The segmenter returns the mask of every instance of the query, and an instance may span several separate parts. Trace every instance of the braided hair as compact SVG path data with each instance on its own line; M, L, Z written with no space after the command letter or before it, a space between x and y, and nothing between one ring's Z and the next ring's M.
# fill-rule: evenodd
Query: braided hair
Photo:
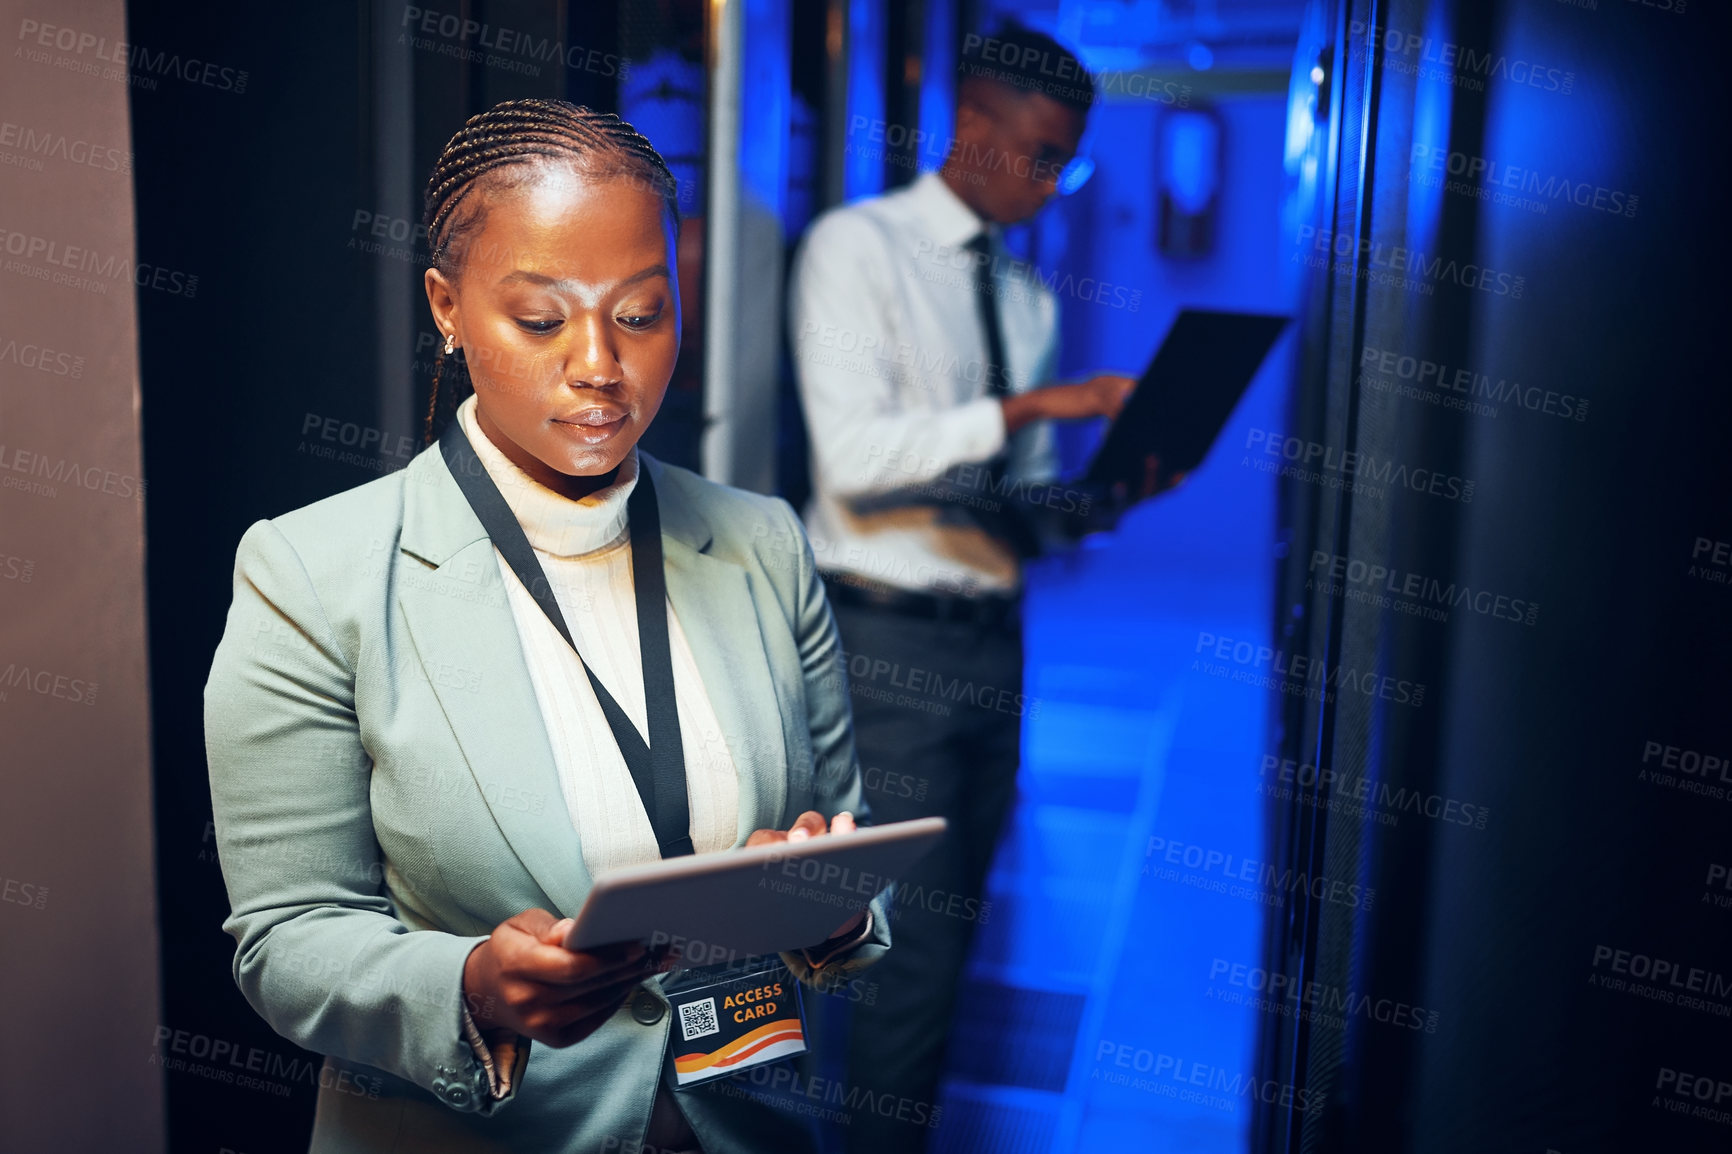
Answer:
M470 118L445 146L428 179L424 195L424 225L433 267L452 279L461 265L467 241L484 219L486 192L515 187L532 177L534 168L560 162L594 178L627 178L658 194L673 225L678 226L677 184L665 162L645 137L613 113L602 113L561 100L528 98L506 101ZM437 352L424 435L429 446L473 388L461 348L450 355L450 389L442 388L448 358L442 348Z

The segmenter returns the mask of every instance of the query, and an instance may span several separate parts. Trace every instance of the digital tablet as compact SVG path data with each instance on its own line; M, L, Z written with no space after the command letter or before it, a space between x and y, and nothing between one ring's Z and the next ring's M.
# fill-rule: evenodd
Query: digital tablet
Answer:
M1189 310L1182 310L1091 462L1084 482L1106 486L1125 481L1134 492L1142 482L1145 457L1158 456L1161 483L1200 464L1288 321L1285 316Z
M936 845L948 825L940 816L861 828L852 833L667 859L609 872L595 882L564 943L568 949L587 949L615 942L634 941L678 945L688 965L699 965L819 945Z

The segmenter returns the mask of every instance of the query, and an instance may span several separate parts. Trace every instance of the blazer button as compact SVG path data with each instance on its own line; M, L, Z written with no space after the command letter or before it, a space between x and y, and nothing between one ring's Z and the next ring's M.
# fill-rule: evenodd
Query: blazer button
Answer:
M632 997L631 1008L632 1015L636 1021L647 1026L659 1022L665 1014L665 1007L661 1001L647 991L640 990Z
M444 1095L448 1103L452 1106L460 1109L468 1106L470 1102L470 1094L467 1088L459 1084L452 1084L445 1088Z

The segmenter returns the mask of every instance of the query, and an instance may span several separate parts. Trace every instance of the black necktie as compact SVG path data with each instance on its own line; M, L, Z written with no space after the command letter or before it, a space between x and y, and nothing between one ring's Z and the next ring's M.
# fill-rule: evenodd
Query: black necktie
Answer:
M1004 348L996 303L996 285L992 273L994 263L990 237L983 231L974 236L965 246L973 256L975 301L980 324L984 335L987 355L983 370L983 378L989 395L1002 397L1010 394Z
M989 396L1003 398L1011 393L1003 339L998 317L996 283L993 276L994 256L989 234L983 230L968 241L965 247L973 256L975 302L987 353L982 375ZM992 461L988 469L989 505L975 507L976 518L987 532L1002 540L1022 558L1036 556L1040 550L1038 538L1017 506L1015 497L1005 480L1008 449Z

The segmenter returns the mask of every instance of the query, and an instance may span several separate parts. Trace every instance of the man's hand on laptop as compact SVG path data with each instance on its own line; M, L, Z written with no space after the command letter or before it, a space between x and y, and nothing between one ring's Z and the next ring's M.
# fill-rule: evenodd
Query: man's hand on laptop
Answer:
M1077 383L1047 385L1005 398L1002 403L1007 434L1014 433L1031 422L1039 420L1069 420L1099 417L1116 418L1137 382L1134 378L1116 374L1099 374Z
M1110 532L1116 529L1121 518L1130 508L1144 500L1177 487L1186 477L1186 473L1176 473L1162 479L1159 457L1150 453L1143 459L1141 473L1135 482L1123 481L1116 483L1105 491L1104 498L1093 503L1084 515L1068 518L1064 523L1064 535L1074 543L1089 535Z
M1150 453L1143 459L1143 467L1140 479L1134 486L1129 482L1121 481L1114 484L1109 491L1110 503L1119 511L1157 494L1177 487L1188 474L1181 472L1173 474L1162 483L1159 456Z

